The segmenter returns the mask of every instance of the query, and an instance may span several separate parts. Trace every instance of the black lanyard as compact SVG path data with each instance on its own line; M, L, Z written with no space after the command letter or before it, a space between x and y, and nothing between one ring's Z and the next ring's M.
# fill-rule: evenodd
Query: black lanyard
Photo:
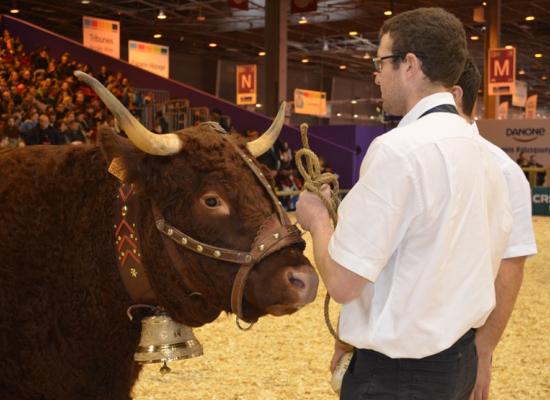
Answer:
M418 119L419 119L429 114L437 112L445 112L454 114L459 115L457 109L454 105L450 104L442 104L437 106L436 106L424 112Z

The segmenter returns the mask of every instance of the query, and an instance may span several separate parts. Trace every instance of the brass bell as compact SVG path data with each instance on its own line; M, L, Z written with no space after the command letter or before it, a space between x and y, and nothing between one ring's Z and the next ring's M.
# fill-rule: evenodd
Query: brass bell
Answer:
M142 328L140 342L134 355L134 360L139 363L165 363L161 369L161 373L166 373L171 370L167 367L166 362L190 358L199 356L203 354L203 347L195 337L191 328L185 325L178 323L170 318L165 312L159 312L152 316L144 317L141 322Z

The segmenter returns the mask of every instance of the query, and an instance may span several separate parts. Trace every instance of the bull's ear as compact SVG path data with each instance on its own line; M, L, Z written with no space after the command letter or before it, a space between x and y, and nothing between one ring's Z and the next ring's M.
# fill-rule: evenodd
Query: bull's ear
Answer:
M139 177L139 167L145 155L145 154L136 148L129 140L118 135L110 127L101 127L98 131L98 142L102 152L107 162L109 174L110 173L121 181L127 183L134 183Z

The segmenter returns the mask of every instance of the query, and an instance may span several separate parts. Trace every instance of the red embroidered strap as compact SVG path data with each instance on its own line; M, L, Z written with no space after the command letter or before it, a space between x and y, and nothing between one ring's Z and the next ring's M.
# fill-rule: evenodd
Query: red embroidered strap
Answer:
M120 186L116 197L113 220L114 220L113 230L115 239L116 251L119 270L123 283L129 295L134 302L139 303L156 304L156 298L150 284L149 280L142 262L142 258L140 241L136 227L136 222L139 215L139 204L135 196L135 192L132 185L127 185L123 183Z

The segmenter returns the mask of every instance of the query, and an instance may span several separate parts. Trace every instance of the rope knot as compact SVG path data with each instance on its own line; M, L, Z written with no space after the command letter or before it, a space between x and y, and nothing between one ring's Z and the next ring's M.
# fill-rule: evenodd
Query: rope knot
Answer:
M300 130L303 148L297 151L295 155L296 163L297 168L304 179L304 189L316 194L321 198L327 209L335 227L337 220L337 210L339 203L339 184L336 175L328 172L322 173L319 159L315 153L310 149L307 136L308 130L308 125L303 122L300 126ZM321 187L326 184L330 185L331 193L330 199L326 199L321 192Z

